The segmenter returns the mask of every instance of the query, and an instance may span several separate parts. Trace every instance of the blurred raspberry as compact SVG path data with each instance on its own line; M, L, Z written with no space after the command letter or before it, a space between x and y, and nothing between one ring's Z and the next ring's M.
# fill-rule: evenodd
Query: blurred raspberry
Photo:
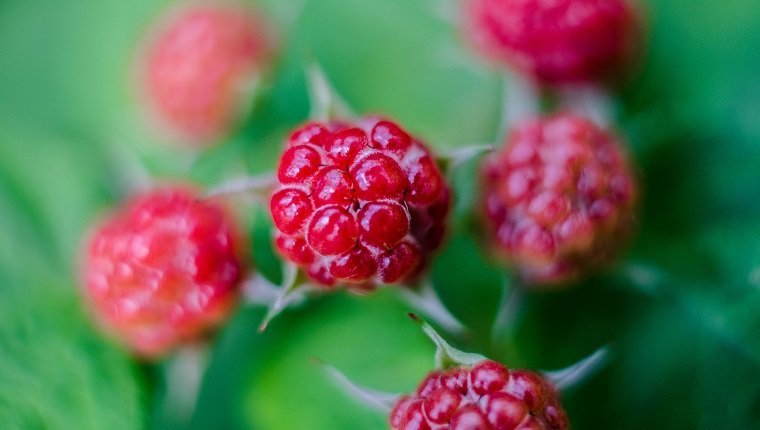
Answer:
M182 343L196 339L225 319L236 302L243 270L241 238L231 220L222 208L212 202L200 200L191 189L174 188L154 191L137 197L110 217L95 230L84 258L85 293L98 320L137 353L147 357L162 356Z
M511 133L504 148L486 159L483 168L485 213L490 227L493 246L499 256L515 265L526 280L535 283L550 283L566 281L599 264L611 259L625 242L632 225L636 194L636 183L624 151L614 136L587 120L570 114L565 114L527 122L519 126Z
M185 140L199 144L208 144L228 133L243 108L251 86L267 63L272 42L264 21L252 10L238 5L201 3L181 6L163 17L153 30L141 56L141 85L147 101L160 123Z
M275 243L280 253L288 260L302 267L315 283L327 287L340 283L362 291L380 284L400 283L414 278L424 268L429 255L439 247L444 233L449 207L449 190L433 156L426 147L393 122L369 118L354 125L333 123L329 124L310 123L295 131L287 143L277 171L279 186L272 195L270 209L277 229Z
M467 30L469 38L490 58L511 64L541 83L550 84L562 84L599 81L607 79L620 72L631 63L640 31L637 12L626 0L466 0Z
M401 398L391 412L389 419L391 430L449 429L454 430L526 430L531 429L564 430L569 428L568 421L554 388L538 374L523 370L510 370L501 364L490 360L484 360L471 367L455 367L445 371L434 371L424 379L415 393Z

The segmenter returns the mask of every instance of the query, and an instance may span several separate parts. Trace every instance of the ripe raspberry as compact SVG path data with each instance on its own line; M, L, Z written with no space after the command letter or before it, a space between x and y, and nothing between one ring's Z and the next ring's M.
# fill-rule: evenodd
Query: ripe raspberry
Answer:
M169 127L182 138L198 143L206 143L222 136L229 131L245 100L247 87L251 85L266 62L271 46L271 42L263 21L253 11L239 6L203 4L190 6L183 6L167 16L156 27L141 59L141 85L147 101L160 122Z
M627 0L467 0L467 33L476 45L489 57L512 64L538 81L547 84L562 84L594 81L610 77L615 72L620 72L632 57L638 34L638 21L636 12Z
M524 123L511 133L504 148L488 157L483 167L485 214L492 230L493 244L499 256L515 264L525 279L535 283L561 282L572 278L586 269L610 259L621 245L631 228L636 196L636 185L625 153L616 138L587 120L570 114L565 114Z
M310 123L295 131L288 141L278 169L279 186L272 195L270 207L276 229L275 244L281 254L290 261L302 267L312 280L325 287L345 282L358 290L368 290L380 283L389 284L410 280L422 270L430 253L440 245L449 208L449 190L429 150L397 125L389 121L367 118L355 125Z
M181 188L158 190L138 197L99 226L92 237L84 261L85 293L97 318L107 330L113 333L140 355L151 357L162 355L182 343L198 337L226 318L236 301L243 270L241 237L223 209L212 202L199 200L192 190Z
M526 430L530 429L561 430L569 428L567 417L559 402L557 393L553 386L538 374L523 370L510 370L501 364L490 360L483 360L470 367L460 366L444 371L434 371L425 378L413 395L403 397L397 402L390 415L391 430L449 429L454 430Z

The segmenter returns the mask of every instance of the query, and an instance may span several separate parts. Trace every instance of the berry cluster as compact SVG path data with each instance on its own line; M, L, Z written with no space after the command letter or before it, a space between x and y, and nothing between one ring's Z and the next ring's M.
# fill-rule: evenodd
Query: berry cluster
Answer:
M433 153L393 121L372 117L349 122L307 123L290 134L281 155L269 201L276 250L325 291L343 284L354 291L367 291L383 284L415 284L446 234L451 194ZM238 297L245 268L242 237L223 207L188 188L164 188L136 197L95 230L84 259L85 293L100 323L141 356L158 357L187 342L194 341L228 317ZM502 149L488 156L482 166L483 210L495 255L512 265L529 284L557 283L571 279L612 257L631 228L638 187L624 151L615 136L585 119L569 113L518 123ZM228 5L191 5L170 16L154 35L143 56L144 90L158 117L182 136L201 143L215 141L232 129L244 85L260 71L272 44L260 20L247 9ZM602 81L627 61L637 25L635 13L625 0L467 0L471 36L488 54L512 64L543 85ZM392 430L566 430L569 423L553 385L535 372L511 369L477 355L449 369L430 373L413 395L400 398L389 416ZM451 348L435 334L440 353ZM281 301L292 290L283 287Z
M556 391L543 377L533 372L522 370L510 370L501 364L490 360L483 360L470 368L462 366L443 371L434 371L425 378L412 396L405 396L398 400L390 415L390 425L392 430L563 430L568 429L568 420L558 400Z
M593 265L608 260L620 246L632 225L632 214L636 197L635 183L626 156L616 138L587 120L569 113L525 123L513 130L505 147L487 159L483 167L484 211L491 229L494 247L498 254L517 265L525 279L534 282L554 282L568 280Z
M263 66L271 44L262 20L252 11L241 7L202 5L181 8L158 25L143 57L141 84L154 113L162 124L166 125L182 138L199 143L209 143L227 133L239 112L240 105L245 102L246 86L250 86Z
M222 208L211 202L199 200L192 190L181 188L166 188L139 196L109 218L94 232L88 247L84 264L86 288L85 292L99 321L139 354L150 357L164 354L181 343L192 340L224 320L238 297L238 287L243 273L242 244L236 227Z
M468 34L474 42L487 56L510 64L540 82L546 84L567 84L596 81L609 78L622 71L631 58L634 50L638 28L637 15L627 0L469 0L467 4Z
M449 190L432 154L422 143L413 138L395 123L368 117L354 125L336 122L327 124L310 123L295 131L288 141L277 170L278 186L271 198L270 209L277 230L275 242L278 250L288 260L302 267L314 282L324 287L345 283L356 289L370 289L377 285L403 282L414 278L424 268L427 258L440 244L445 231L445 221L449 208Z

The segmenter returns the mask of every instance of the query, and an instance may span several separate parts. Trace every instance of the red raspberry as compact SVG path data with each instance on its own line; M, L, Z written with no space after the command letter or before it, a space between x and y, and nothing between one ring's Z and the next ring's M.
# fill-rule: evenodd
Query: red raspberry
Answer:
M101 323L140 355L151 357L162 355L182 343L197 338L227 317L236 301L243 270L241 237L225 211L214 203L201 200L189 189L175 188L159 190L137 197L97 228L89 244L84 263L85 293L97 318Z
M334 123L328 124L310 123L295 131L288 141L277 172L280 185L272 195L270 207L276 230L275 246L285 258L301 267L316 283L326 287L339 283L346 283L359 290L410 280L423 269L428 255L440 245L449 208L449 190L429 150L397 125L389 121L367 118L355 125Z
M485 212L492 231L493 243L498 255L515 264L526 280L536 283L562 282L580 274L583 270L610 259L621 245L631 228L636 196L636 184L625 154L617 139L588 120L567 114L527 122L519 126L511 133L504 148L488 157L483 167Z
M271 46L271 42L263 21L252 11L241 6L202 4L183 6L164 17L156 27L141 59L141 84L148 102L161 123L169 127L182 138L199 143L207 143L222 136L229 131L245 100L246 92L266 62Z
M557 393L551 384L538 374L523 370L510 370L501 364L490 360L483 360L470 367L460 366L444 371L434 371L426 377L412 396L404 396L397 402L390 415L391 430L432 429L471 430L523 430L528 429L563 430L569 428L568 420L559 402Z
M488 56L497 60L508 62L540 82L548 84L562 84L594 81L610 77L612 73L621 71L631 58L637 41L638 25L637 13L627 0L467 0L467 32L475 44Z

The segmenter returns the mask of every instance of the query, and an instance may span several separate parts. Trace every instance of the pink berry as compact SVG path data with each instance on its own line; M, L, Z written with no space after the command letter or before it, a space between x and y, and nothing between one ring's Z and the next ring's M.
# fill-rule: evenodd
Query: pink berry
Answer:
M331 134L326 127L316 123L309 123L300 128L295 130L288 139L286 146L288 148L295 146L310 144L320 147L323 145L323 140Z
M212 202L202 200L191 189L173 188L159 190L139 196L111 216L95 230L84 258L85 293L99 322L138 354L148 357L162 356L182 343L194 340L226 319L236 301L243 272L242 241L237 229L223 208Z
M279 252L298 264L305 265L311 264L314 261L315 257L314 253L304 238L294 236L278 235L275 240L275 244Z
M393 122L376 118L365 118L354 124L335 122L326 124L308 123L292 133L281 158L278 173L279 186L272 195L270 209L276 229L275 240L278 251L286 259L302 267L315 283L329 287L338 284L346 284L354 290L372 289L379 284L394 284L411 280L423 271L430 254L439 247L445 233L451 194L428 148Z
M322 162L320 154L315 147L304 145L290 146L281 157L281 161L277 171L279 182L286 184L302 184L309 181L314 177Z
M314 214L308 226L307 235L307 243L315 250L319 253L326 256L338 255L351 250L356 244L358 237L358 229L354 216L349 210L336 206L331 206L318 209Z
M440 378L441 385L459 392L463 394L467 393L469 389L469 370L463 367L456 367L446 371Z
M428 420L433 424L446 424L451 418L457 410L462 399L460 394L453 390L445 387L441 387L434 391L424 400L423 409Z
M569 113L527 122L517 127L508 138L504 148L488 157L483 165L484 210L492 235L492 243L498 257L514 265L525 280L535 284L559 283L570 280L614 257L632 228L636 199L636 182L624 150L614 136L587 120Z
M372 128L371 135L371 147L391 152L396 154L402 156L408 151L412 144L412 139L408 134L394 123L387 121L380 121Z
M354 197L353 180L349 174L340 168L334 167L324 167L315 177L311 188L314 205L318 207L329 204L335 204L343 206L347 206L353 203Z
M329 269L331 274L338 278L353 282L363 282L368 280L376 271L375 263L369 250L361 246L357 247L333 260L330 264Z
M502 392L498 392L488 396L485 412L488 420L492 424L495 429L511 429L515 428L524 421L529 412L527 405L521 400L509 394ZM547 416L549 411L547 409Z
M364 205L358 213L361 235L362 240L366 243L380 248L393 249L409 232L409 214L404 207L395 202L372 202Z
M252 10L240 6L203 4L179 7L163 16L152 32L141 58L141 85L152 112L161 123L183 138L198 143L209 143L228 133L241 112L247 88L266 66L272 46L271 38L263 20Z
M433 371L427 375L417 387L417 392L418 396L423 397L427 397L442 386L441 381L442 373L438 371Z
M413 399L407 396L404 396L397 401L395 405L390 414L390 423L392 428L400 428L406 416L406 414L413 400Z
M301 190L290 188L285 188L273 195L270 204L270 209L276 226L282 231L291 234L298 232L313 212L312 204L307 195Z
M359 199L369 201L382 199L401 200L408 187L408 182L398 162L389 156L379 152L375 152L359 160L350 172L356 184L356 194Z
M491 361L484 361L475 365L470 371L470 384L474 392L480 395L484 395L501 390L508 379L508 369L499 363Z
M489 57L497 61L509 63L541 83L552 84L563 84L596 81L609 78L631 62L639 33L639 25L637 13L627 0L465 0L467 21L466 30L473 43Z
M470 405L458 410L451 420L450 425L450 430L492 430L492 428L484 414L480 409L480 408L474 405Z
M365 132L358 128L350 128L336 133L331 138L326 139L325 148L329 157L337 164L343 168L347 168L354 162L361 152L365 150L369 144L367 136Z
M423 381L413 395L402 397L396 404L389 417L391 430L411 428L474 430L510 430L535 428L553 430L565 430L569 428L567 418L559 403L555 389L539 375L532 372L520 370L510 370L495 361L484 360L471 367L459 366L448 370L431 372Z

